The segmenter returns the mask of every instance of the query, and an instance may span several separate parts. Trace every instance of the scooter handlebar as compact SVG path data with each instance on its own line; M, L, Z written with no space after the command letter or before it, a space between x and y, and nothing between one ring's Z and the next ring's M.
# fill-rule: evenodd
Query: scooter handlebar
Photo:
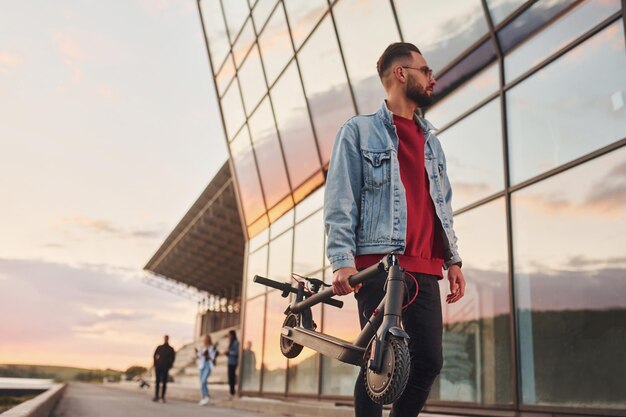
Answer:
M332 299L333 294L332 288L329 288L307 298L298 304L299 305L315 298L315 301L309 305L314 305L320 302L340 308L342 309L344 302L336 299ZM283 283L256 275L253 277L253 282L283 291L297 293L297 289L293 287L288 283ZM296 315L307 307L304 307L297 312L292 310Z

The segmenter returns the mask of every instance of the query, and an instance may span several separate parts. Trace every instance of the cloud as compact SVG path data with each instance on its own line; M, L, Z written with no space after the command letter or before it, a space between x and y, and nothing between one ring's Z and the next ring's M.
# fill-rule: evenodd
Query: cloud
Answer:
M96 94L100 97L104 99L109 100L116 99L117 95L113 88L107 85L101 84L96 87Z
M64 248L65 246L65 245L58 243L54 242L50 242L43 245L41 246L48 248Z
M41 358L50 363L71 365L124 367L134 363L148 363L151 352L165 333L169 333L176 347L191 340L197 303L144 284L141 280L143 272L124 268L113 268L102 265L69 265L32 259L22 260L0 258L0 277L4 277L0 299L0 305L8 315L8 319L0 321L0 332L3 336L0 354L4 361L19 361L42 362Z
M602 211L603 212L613 212L617 211L621 214L626 207L626 162L614 166L602 179L591 186L583 204L584 208Z
M71 80L77 83L81 81L83 77L83 73L80 64L84 60L85 54L83 49L77 40L66 33L57 31L52 34L53 40L66 66L70 69L71 75Z
M589 258L582 255L578 255L570 258L566 265L574 268L578 268L594 266L626 266L626 257L619 257L597 258Z
M118 226L106 220L100 219L96 219L83 216L69 216L62 219L62 224L76 226L88 232L92 232L98 234L121 238L127 238L154 239L163 237L165 233L164 227L157 227L141 229L126 229Z
M0 74L6 74L10 72L14 68L21 64L22 60L20 56L14 53L9 52L0 50Z

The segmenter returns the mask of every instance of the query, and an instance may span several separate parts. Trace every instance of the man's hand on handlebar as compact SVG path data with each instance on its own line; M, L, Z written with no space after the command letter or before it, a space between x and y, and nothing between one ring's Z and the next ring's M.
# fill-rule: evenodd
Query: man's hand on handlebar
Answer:
M334 272L332 285L334 294L342 296L348 294L353 291L353 289L348 282L349 277L358 273L355 267L345 267L339 269Z

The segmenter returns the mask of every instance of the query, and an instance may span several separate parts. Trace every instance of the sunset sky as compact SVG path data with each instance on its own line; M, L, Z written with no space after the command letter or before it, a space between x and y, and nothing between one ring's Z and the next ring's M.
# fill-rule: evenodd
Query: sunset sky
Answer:
M192 340L196 303L142 283L144 265L203 190L226 159L226 149L195 0L139 0L104 2L88 0L66 0L57 2L0 2L0 115L0 202L0 335L0 363L29 363L124 368L132 364L148 365L155 346L169 333L174 348Z

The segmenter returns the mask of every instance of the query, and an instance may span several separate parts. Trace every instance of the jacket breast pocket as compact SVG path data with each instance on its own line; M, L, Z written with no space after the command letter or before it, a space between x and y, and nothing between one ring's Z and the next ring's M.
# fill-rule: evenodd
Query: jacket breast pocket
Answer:
M368 150L362 150L364 162L364 181L367 186L379 187L389 182L391 175L391 150L374 151Z

